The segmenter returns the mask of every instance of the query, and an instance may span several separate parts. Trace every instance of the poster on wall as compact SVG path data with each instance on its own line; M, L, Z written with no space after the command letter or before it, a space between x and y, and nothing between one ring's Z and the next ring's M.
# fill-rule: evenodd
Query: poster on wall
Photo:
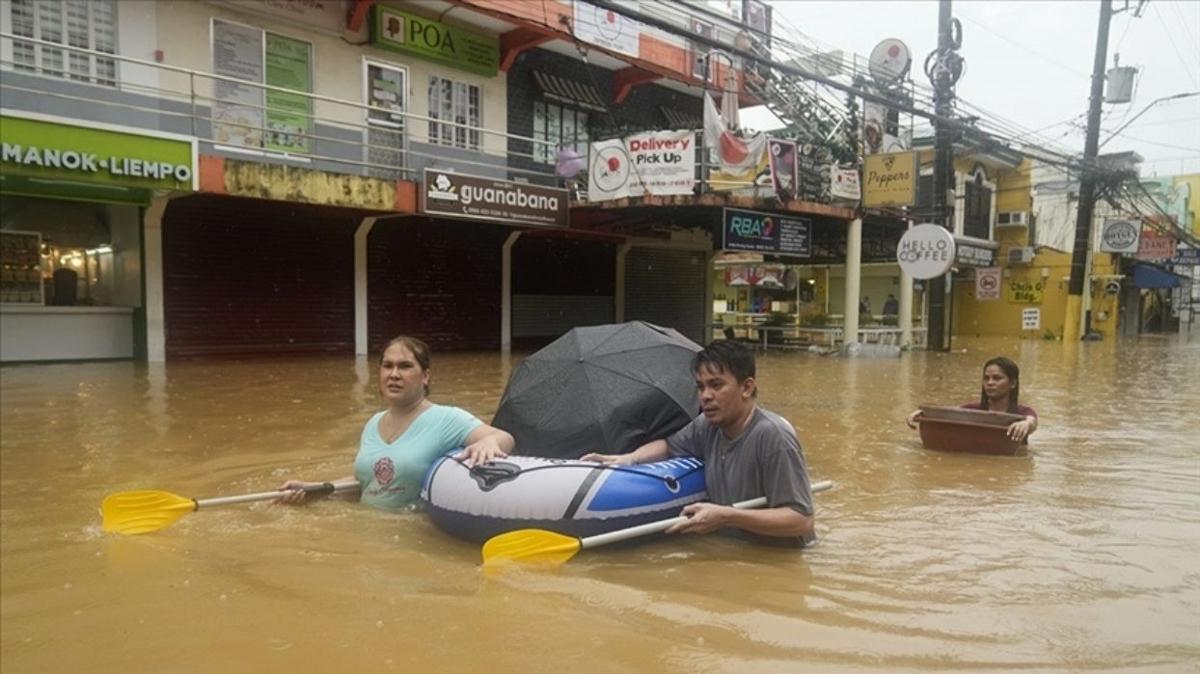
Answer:
M573 25L575 37L582 41L619 53L635 57L639 57L639 36L642 29L640 23L616 12L598 7L582 0L575 0L574 7L575 20ZM638 8L636 0L617 0L616 4L626 6L636 11Z
M267 32L265 50L265 80L268 85L294 90L299 93L268 90L265 95L267 131L266 148L278 151L308 153L312 131L312 100L302 92L312 91L311 45L306 42L273 34Z
M693 193L695 178L695 134L690 131L664 131L635 134L627 137L591 143L590 148L588 200L593 202L650 195L689 195Z
M214 138L216 143L252 147L262 147L264 119L263 108L263 92L260 87L219 79L214 84L213 123ZM262 82L264 77L262 31L256 28L215 20L212 26L213 36L213 70L215 74L255 82Z
M975 268L975 291L976 299L980 301L994 301L1000 299L1002 274L1001 268L997 267Z
M1040 330L1040 308L1027 308L1022 311L1022 330Z
M772 184L775 195L782 201L787 201L795 198L797 193L797 178L796 143L792 141L771 138L768 142L768 151Z

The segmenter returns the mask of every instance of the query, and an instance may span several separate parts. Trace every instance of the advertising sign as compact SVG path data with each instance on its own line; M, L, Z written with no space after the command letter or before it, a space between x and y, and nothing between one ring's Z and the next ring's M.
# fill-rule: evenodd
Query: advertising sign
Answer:
M795 198L797 193L797 147L795 142L781 139L769 139L768 144L768 151L773 190L776 195L780 200L785 201Z
M109 186L164 190L196 190L195 141L67 124L6 115L0 118L0 172L5 190L12 190L12 180L23 178L34 179L42 182L59 181Z
M997 244L982 240L965 237L955 237L956 245L955 266L964 267L989 267L995 264Z
M897 248L897 260L903 271L916 280L925 280L944 275L949 271L955 262L956 244L953 234L942 226L930 223L923 223L910 228L902 236Z
M812 225L810 219L784 216L780 214L725 208L723 215L723 231L722 248L726 250L738 250L810 258Z
M1200 265L1200 249L1196 248L1177 248L1175 255L1171 260L1172 264L1179 265Z
M414 55L449 66L489 77L497 75L499 64L499 41L497 37L447 25L436 20L416 15L380 3L375 4L371 32L371 42L377 47Z
M503 221L507 223L549 226L568 226L568 190L466 175L426 168L421 193L421 213L461 218Z
M1145 232L1141 236L1135 259L1148 261L1159 260L1168 260L1176 256L1177 240L1169 235Z
M1040 308L1027 308L1022 311L1022 330L1040 330Z
M1001 295L1001 287L1002 271L1000 267L975 268L975 295L977 300L982 301L990 301L999 300Z
M640 197L647 193L655 195L692 195L695 181L695 134L690 131L663 131L637 134L621 139L615 139L591 143L590 150L588 200L594 202L630 197Z
M214 83L213 122L214 139L217 143L249 147L262 147L264 123L263 91L260 87L218 79ZM212 27L213 51L213 69L216 74L253 82L264 82L264 69L262 33L259 29L214 19Z
M1017 280L1009 280L1007 284L1008 292L1008 301L1012 303L1027 304L1042 304L1044 297L1045 281L1040 280L1015 279Z
M270 90L265 93L266 108L267 134L265 146L271 150L305 153L309 151L309 140L312 134L312 101L303 93L312 91L311 45L306 42L278 35L267 33L265 37L265 82L269 85L293 90L298 93Z
M918 176L918 154L913 152L893 153L869 155L865 158L863 187L864 191L863 206L868 207L897 206L910 206L916 203Z
M1138 250L1141 230L1141 222L1122 219L1107 219L1103 226L1100 241L1100 252L1135 254Z
M635 57L639 57L639 35L641 31L641 24L616 12L598 7L582 0L576 0L574 4L574 34L577 39L616 52ZM636 0L618 0L617 4L628 5L633 9L637 9Z
M211 4L222 5L240 11L260 14L321 29L326 32L340 34L345 27L348 7L354 3L344 0L209 0Z
M830 194L833 198L858 202L861 198L861 189L859 173L857 168L843 168L836 166L830 166Z

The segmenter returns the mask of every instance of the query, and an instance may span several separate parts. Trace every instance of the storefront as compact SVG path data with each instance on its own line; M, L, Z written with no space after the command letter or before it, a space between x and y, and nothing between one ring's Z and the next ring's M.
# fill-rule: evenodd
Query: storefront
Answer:
M3 274L0 285L0 362L22 362L134 358L144 354L145 327L142 231L142 210L155 193L193 191L196 184L196 144L191 138L96 124L84 127L50 116L5 111L0 117L1 160L0 165L0 262Z

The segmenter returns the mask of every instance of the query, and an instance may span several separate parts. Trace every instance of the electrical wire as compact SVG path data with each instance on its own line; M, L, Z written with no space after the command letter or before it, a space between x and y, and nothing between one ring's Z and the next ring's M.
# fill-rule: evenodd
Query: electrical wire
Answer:
M1176 44L1171 31L1158 9L1157 4L1151 6L1151 8L1154 12L1169 40L1187 76L1194 86L1200 87L1200 84L1193 73L1189 64L1180 51Z

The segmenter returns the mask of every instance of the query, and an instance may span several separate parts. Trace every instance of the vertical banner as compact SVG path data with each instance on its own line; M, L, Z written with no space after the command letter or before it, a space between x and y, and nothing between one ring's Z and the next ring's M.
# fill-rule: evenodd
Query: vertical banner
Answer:
M797 194L797 171L796 142L778 139L769 139L768 144L768 150L772 183L775 195L782 201L787 201L795 198Z
M647 193L654 195L689 195L693 193L695 180L695 133L686 130L642 133L623 138L590 143L588 200L593 202L632 197L640 197Z
M268 85L295 90L297 93L268 90L266 94L267 148L272 150L306 153L310 151L309 140L313 132L311 99L304 94L312 91L311 45L306 42L268 33L266 37L265 57L265 80Z
M213 125L214 141L221 144L262 148L264 123L263 92L260 87L218 79L214 82ZM263 82L264 71L261 30L214 19L212 25L213 72L217 75L255 82Z
M999 300L1001 295L1001 268L997 267L975 268L975 289L976 299L980 301L990 301Z

